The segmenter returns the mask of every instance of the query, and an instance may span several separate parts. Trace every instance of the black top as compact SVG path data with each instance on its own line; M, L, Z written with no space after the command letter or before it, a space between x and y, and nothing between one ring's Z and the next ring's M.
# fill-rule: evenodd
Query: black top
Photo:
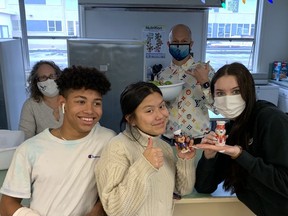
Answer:
M244 183L244 188L236 194L239 200L243 202L246 206L258 216L288 216L288 116L271 103L264 101L257 101L251 120L253 131L253 137L249 142L247 150L243 150L242 154L234 161L246 170L246 175L243 179ZM217 152L215 159L206 159L203 154L199 161L196 172L196 180L195 189L200 193L213 193L217 188L218 184L222 182L227 174L229 164L233 163L232 159L228 156Z

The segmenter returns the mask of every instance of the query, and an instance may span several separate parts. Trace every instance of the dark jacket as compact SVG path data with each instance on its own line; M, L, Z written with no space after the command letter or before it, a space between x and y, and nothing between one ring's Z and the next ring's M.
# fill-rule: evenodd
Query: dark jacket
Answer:
M196 180L195 189L200 193L213 193L217 188L218 184L224 180L229 170L230 163L237 163L245 170L245 175L242 180L244 184L242 190L236 192L237 198L241 201L252 211L259 216L288 216L288 115L280 111L277 107L270 103L265 101L257 101L253 114L251 117L251 123L253 134L246 150L243 150L242 154L234 161L229 156L219 153L212 159L205 159L203 154L197 166L196 175Z

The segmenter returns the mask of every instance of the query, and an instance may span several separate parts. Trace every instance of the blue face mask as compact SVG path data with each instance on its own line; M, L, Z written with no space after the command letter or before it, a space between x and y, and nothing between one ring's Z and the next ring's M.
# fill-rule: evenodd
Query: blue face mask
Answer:
M169 47L169 52L172 56L172 57L178 61L180 61L186 58L190 53L190 44L170 44Z

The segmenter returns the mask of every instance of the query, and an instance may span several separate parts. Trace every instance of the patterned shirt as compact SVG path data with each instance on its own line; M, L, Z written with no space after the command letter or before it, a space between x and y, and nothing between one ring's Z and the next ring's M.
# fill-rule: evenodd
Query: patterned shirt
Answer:
M169 120L165 136L169 138L173 138L173 132L180 129L185 134L190 136L194 138L201 137L206 133L210 131L210 122L208 112L208 108L215 112L216 112L213 106L213 99L211 93L210 88L206 89L202 88L202 87L193 76L184 72L193 69L197 64L191 56L190 59L184 64L180 66L176 65L172 62L170 66L167 67L160 72L158 76L158 80L163 80L165 81L170 80L172 83L180 80L185 82L184 87L180 94L175 100L171 101L167 101L167 106L170 113ZM211 80L215 73L215 71L211 68L208 75L209 80Z

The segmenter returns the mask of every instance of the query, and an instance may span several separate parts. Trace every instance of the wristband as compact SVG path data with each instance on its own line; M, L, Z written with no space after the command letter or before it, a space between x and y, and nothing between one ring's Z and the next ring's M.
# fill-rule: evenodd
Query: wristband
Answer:
M22 207L18 209L17 209L12 216L39 216L41 215L31 209L26 207Z
M204 89L208 89L210 87L210 83L208 82L206 82L202 84L202 86Z
M239 153L235 156L231 156L232 159L235 159L239 157L243 150L241 146L237 145L234 145L240 149Z

